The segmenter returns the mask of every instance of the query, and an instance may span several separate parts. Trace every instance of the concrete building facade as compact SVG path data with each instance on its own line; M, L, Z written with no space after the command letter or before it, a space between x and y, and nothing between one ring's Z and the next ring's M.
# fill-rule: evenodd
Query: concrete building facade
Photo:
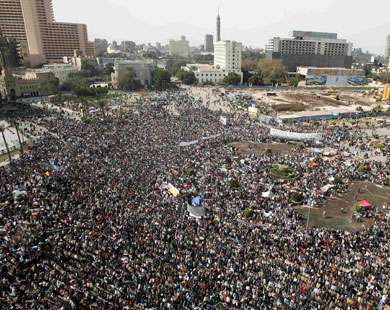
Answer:
M187 64L186 66L181 69L183 69L187 71L190 71L194 72L195 76L197 79L199 84L209 84L207 83L219 84L223 83L224 78L228 75L227 71L222 69L219 69L212 65L204 64Z
M33 64L47 62L45 61L54 62L60 60L64 56L72 56L74 50L80 50L83 55L88 56L95 56L94 44L88 41L87 27L85 24L67 23L62 23L54 21L54 14L52 0L0 0L0 27L5 36L17 39L18 41L23 42L27 45L29 54L30 62Z
M55 64L47 64L42 67L43 68L38 71L41 72L51 72L59 81L61 83L67 80L70 74L75 73L79 71L78 68L70 64L63 64L57 63Z
M274 37L269 43L266 48L266 52L267 58L281 60L283 64L287 67L289 71L296 71L296 67L303 66L328 67L340 67L351 68L352 62L352 44L343 39L338 39L336 33L330 33L306 31L293 31L292 38L286 38Z
M50 87L48 87L49 82L54 84L56 79L53 73L46 71L42 72L35 70L26 70L13 72L6 70L1 70L0 75L0 95L2 98L9 97L7 98L17 97L28 97L46 95L50 94Z
M242 59L242 45L240 42L232 41L226 40L228 41L220 41L215 43L214 56L214 67L224 70L228 73L234 72L242 77L241 65Z
M174 56L189 57L190 53L190 51L189 42L187 41L185 36L182 36L180 40L170 40L169 43L169 54L170 56Z
M386 61L390 59L390 34L386 37L385 46L384 57ZM389 61L389 65L390 65L390 61Z
M213 35L209 34L206 34L205 37L204 47L204 51L207 52L212 53L214 50L214 41Z

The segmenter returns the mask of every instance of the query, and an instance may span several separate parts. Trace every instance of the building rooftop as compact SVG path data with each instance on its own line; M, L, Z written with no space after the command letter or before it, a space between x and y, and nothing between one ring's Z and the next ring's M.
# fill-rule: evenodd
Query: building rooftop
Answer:
M292 32L292 36L297 38L297 37L301 38L305 38L328 39L337 39L337 33L320 32L312 31L305 31L295 30Z

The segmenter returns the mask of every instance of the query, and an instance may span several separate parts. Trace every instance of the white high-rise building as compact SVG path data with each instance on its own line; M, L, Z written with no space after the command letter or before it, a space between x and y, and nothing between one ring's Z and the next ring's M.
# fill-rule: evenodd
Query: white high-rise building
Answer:
M241 70L242 44L238 42L234 41L219 41L214 44L214 65L198 64L188 64L181 69L188 71L192 71L200 84L207 83L213 83L218 84L223 83L225 77L230 73L235 73L239 75L242 83L243 79L243 74Z
M169 55L174 56L189 57L190 53L189 41L187 41L185 36L182 36L180 40L170 40L169 43Z
M214 67L224 70L228 73L234 72L234 73L238 74L242 77L241 65L242 57L242 45L240 42L232 41L226 40L228 41L220 41L215 43L214 52Z

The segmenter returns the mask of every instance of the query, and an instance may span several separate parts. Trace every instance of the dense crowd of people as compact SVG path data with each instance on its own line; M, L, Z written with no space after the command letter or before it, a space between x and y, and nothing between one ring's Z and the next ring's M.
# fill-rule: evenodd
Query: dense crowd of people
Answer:
M244 113L235 113L226 127L220 121L220 113L211 111L201 99L190 96L186 90L156 94L142 98L136 108L119 116L109 115L92 117L92 121L82 122L57 113L43 114L38 109L22 117L47 129L26 154L6 167L0 168L1 283L0 304L7 309L63 308L67 309L140 308L185 309L243 308L262 309L383 309L389 302L389 224L384 217L376 217L371 227L358 232L321 228L306 228L301 215L292 207L291 192L302 193L302 204L319 205L331 195L347 190L349 184L356 180L364 180L384 186L390 185L390 160L370 162L370 169L362 173L357 171L362 160L338 156L326 161L309 147L301 147L288 153L238 154L230 141L272 142L268 128L260 126ZM353 147L357 152L364 149L359 128L348 128L324 123L288 125L288 130L301 131L320 130L324 132L324 144L345 153ZM191 218L186 210L188 202L194 196L201 196L207 215L202 219ZM275 164L287 164L294 173L295 178L280 180L270 173ZM181 195L172 195L167 189L167 183L179 190ZM308 169L308 164L314 158L317 164L316 169ZM320 189L331 182L332 189L324 193ZM243 211L249 208L254 211L249 217L243 216ZM179 146L182 141L199 141L187 146Z

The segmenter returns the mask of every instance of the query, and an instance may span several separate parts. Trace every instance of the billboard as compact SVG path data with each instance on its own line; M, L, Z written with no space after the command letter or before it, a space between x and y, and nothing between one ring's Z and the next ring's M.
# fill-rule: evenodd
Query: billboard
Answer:
M336 75L307 75L306 78L306 85L311 86L315 85L324 86L334 86L338 87L353 86L360 86L365 85L369 82L367 80L364 76L358 76Z
M327 77L322 75L307 75L306 78L306 85L326 85L327 83Z

